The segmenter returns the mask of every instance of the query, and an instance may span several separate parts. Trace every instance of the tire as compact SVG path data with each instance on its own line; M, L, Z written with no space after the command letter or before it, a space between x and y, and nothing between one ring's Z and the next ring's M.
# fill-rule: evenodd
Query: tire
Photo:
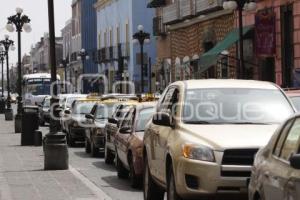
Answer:
M129 172L123 165L116 152L116 166L118 178L123 179L127 179L129 176Z
M164 192L153 180L151 176L150 171L148 164L148 160L146 156L145 155L144 168L144 176L143 180L144 180L143 186L143 190L144 200L163 200L164 198Z
M91 153L90 142L89 143L88 138L86 138L85 141L85 151L87 154Z
M95 147L94 143L92 140L90 143L91 156L94 157L98 157L99 155L99 149Z
M182 200L182 198L177 194L176 187L175 179L174 174L172 169L171 169L168 176L167 183L167 200Z
M69 147L75 147L75 140L71 135L71 128L68 134L67 133L68 137L68 143Z
M136 175L133 163L132 155L130 155L128 161L130 169L129 174L130 179L131 187L136 189L137 188L141 188L142 184L142 178Z
M108 149L106 145L105 146L105 150L104 155L105 159L105 163L109 165L113 164L115 156L111 151L111 150Z

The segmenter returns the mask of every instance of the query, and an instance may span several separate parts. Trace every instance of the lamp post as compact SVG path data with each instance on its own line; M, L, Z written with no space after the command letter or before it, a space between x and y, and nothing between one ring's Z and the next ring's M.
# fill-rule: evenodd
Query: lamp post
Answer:
M57 93L58 95L57 84L57 73L56 62L55 39L55 32L54 9L54 5L53 0L48 0L48 7L49 27L50 55L51 77L51 83L54 84L53 91L51 99L51 111L50 128L50 132L45 136L44 145L44 170L63 170L68 169L68 150L66 142L66 136L63 132L58 132L59 127L59 123L58 119L59 117L58 102Z
M0 46L0 54L1 70L2 75L1 80L1 87L2 87L1 91L0 108L0 114L4 114L5 112L5 105L4 88L4 62L6 54L2 46Z
M240 56L239 61L240 61L239 66L239 78L244 79L245 77L244 71L245 71L244 52L243 32L243 11L252 11L256 10L256 2L253 0L228 0L223 3L223 8L226 10L237 10L238 14L239 22L239 58Z
M138 28L138 32L136 32L133 36L133 42L135 43L139 43L140 45L140 53L141 53L140 57L141 67L141 93L145 92L144 91L144 44L146 43L150 43L150 34L144 31L144 29L143 25L139 25Z
M16 14L9 17L8 16L8 21L6 27L6 28L9 32L13 32L15 31L15 29L18 34L18 82L17 86L18 90L18 101L17 114L15 117L15 133L20 133L22 130L22 115L23 110L22 93L22 79L21 58L21 33L23 30L28 33L31 32L32 28L31 29L30 21L31 21L28 16L23 14L23 9L21 8L16 8Z
M78 54L77 59L79 62L81 59L82 63L82 73L84 76L85 72L85 62L87 59L88 61L90 57L89 56L85 49L84 48L80 50ZM83 78L83 88L81 92L83 91L85 86L85 82Z
M67 67L69 63L69 60L67 59L62 59L61 62L60 67L63 68L64 68L64 75L65 79L64 77L65 81L65 85L64 83L65 89L65 93L67 93L67 86L68 88L67 80Z
M7 107L5 111L5 120L8 121L12 121L13 119L13 111L11 107L11 103L10 88L10 84L9 67L9 53L8 55L9 50L15 51L14 41L9 39L9 36L7 35L5 35L5 39L0 41L0 43L4 48L6 57L6 61L7 69L6 67L7 75L7 99L6 101Z

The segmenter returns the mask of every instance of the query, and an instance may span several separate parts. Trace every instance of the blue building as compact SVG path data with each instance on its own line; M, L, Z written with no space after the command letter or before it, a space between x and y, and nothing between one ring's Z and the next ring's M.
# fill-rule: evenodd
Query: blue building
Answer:
M113 85L116 81L127 80L134 82L136 92L141 91L141 75L140 52L140 48L139 44L134 44L132 38L133 34L138 31L137 29L138 25L143 25L145 32L151 33L151 40L149 44L145 44L144 49L144 67L145 71L144 76L144 91L148 91L149 83L149 78L151 75L149 68L149 60L155 61L156 57L156 44L154 36L152 34L153 20L152 20L155 15L155 11L152 9L147 9L148 0L98 0L95 6L97 13L97 38L98 52L99 72L104 74L107 76L109 84L109 90L113 91Z
M96 58L97 46L97 20L96 11L94 7L94 4L98 1L96 0L81 0L81 39L82 43L81 45L83 49L85 49L89 56L89 59L88 59L84 62L83 71L86 74L93 74L98 72L98 66ZM85 93L90 92L91 92L91 88L86 84L85 83L84 91Z

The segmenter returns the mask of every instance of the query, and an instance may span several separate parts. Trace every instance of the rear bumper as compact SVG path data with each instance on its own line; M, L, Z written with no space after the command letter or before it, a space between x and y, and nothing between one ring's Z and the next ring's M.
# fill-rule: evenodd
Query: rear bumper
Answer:
M70 127L70 129L69 133L72 137L72 138L80 140L85 140L85 128L79 127L73 128L75 127Z

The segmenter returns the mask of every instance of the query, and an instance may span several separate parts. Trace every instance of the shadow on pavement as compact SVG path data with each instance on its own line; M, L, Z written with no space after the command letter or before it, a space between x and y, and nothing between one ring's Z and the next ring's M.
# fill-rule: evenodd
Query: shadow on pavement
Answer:
M116 176L109 176L105 177L102 177L103 182L104 181L112 187L118 190L126 191L131 192L135 192L140 193L141 191L142 190L137 190L132 188L130 185L129 179L127 180L122 180L120 179Z
M116 170L114 165L108 165L104 163L106 162L102 161L98 161L100 162L94 162L92 163L95 167L100 168L104 170L112 172L116 172Z

